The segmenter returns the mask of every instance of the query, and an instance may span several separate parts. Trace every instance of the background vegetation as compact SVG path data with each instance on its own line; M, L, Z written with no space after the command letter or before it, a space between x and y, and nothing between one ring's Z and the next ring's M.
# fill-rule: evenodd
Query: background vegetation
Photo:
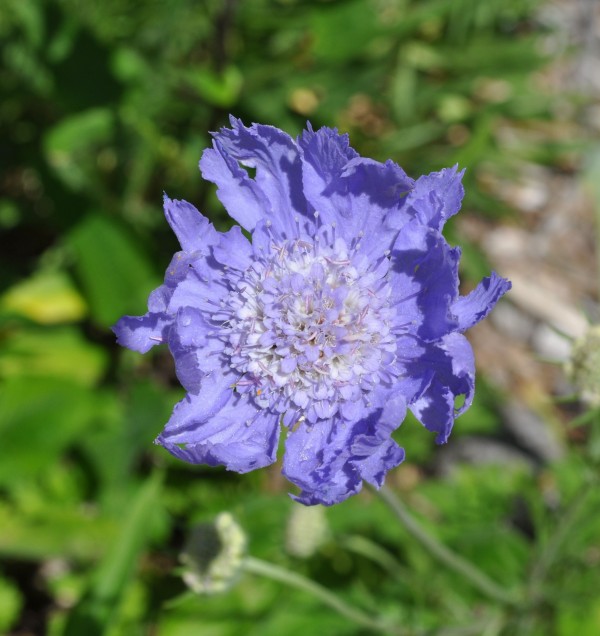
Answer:
M158 283L177 245L161 213L162 192L194 202L222 230L230 224L210 185L201 180L196 165L211 131L227 123L227 113L298 134L306 120L350 132L352 144L362 155L397 161L413 176L456 163L467 168L465 212L490 224L519 224L519 216L486 187L493 179L514 179L525 160L569 173L584 147L582 140L527 133L550 127L577 97L546 93L539 78L549 62L542 45L549 32L540 20L537 0L146 0L4 0L0 5L0 526L0 633L130 636L357 634L369 633L303 593L247 574L224 596L180 598L185 588L175 568L189 529L226 509L248 533L250 553L312 577L353 604L418 632L487 621L486 634L595 635L600 632L598 489L592 488L600 448L592 442L595 419L582 422L562 461L534 467L459 464L448 478L439 475L433 437L408 420L398 433L409 460L390 480L430 530L508 589L524 590L525 610L504 609L441 566L392 520L382 503L368 493L299 521L277 468L244 476L181 464L151 444L182 394L166 350L143 356L119 349L109 328L123 314L143 314L147 295ZM503 435L499 406L507 396L481 377L473 409L460 420L454 435ZM490 270L483 253L450 226L449 240L466 246L462 275L467 285ZM300 554L289 537L301 523L316 544ZM508 139L498 132L507 125L524 133Z

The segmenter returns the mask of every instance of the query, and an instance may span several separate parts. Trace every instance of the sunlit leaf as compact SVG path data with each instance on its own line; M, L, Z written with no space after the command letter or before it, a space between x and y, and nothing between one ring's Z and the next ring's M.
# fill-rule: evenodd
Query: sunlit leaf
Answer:
M0 447L2 454L0 465L0 483L5 485L17 480L24 475L32 475L55 462L60 452L82 434L94 415L94 403L93 394L79 383L56 378L14 377L4 379L0 396Z
M63 378L78 385L92 386L99 380L106 366L107 356L103 349L85 340L81 333L76 329L67 327L58 327L51 330L25 328L17 330L5 342L0 344L0 378Z
M23 599L18 587L6 579L0 576L0 632L7 633L16 622L19 616L23 603Z
M85 302L65 273L58 271L42 271L32 277L21 282L9 289L0 299L0 308L6 311L16 313L41 324L53 324L80 320L86 315L87 309Z

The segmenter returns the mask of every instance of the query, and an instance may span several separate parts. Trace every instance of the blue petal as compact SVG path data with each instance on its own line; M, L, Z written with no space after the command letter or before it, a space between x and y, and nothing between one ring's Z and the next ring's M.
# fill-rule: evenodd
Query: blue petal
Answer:
M220 369L223 371L227 368L223 356L224 343L214 334L215 327L208 322L200 311L191 307L180 308L168 336L169 347L175 362L176 374L183 387L190 393L196 394L200 391L204 379L207 374Z
M282 472L287 479L302 489L302 493L292 496L296 500L307 505L321 504L332 505L360 491L362 481L358 469L348 462L350 454L350 439L352 432L352 425L336 417L329 422L322 421L313 425L306 422L300 423L297 429L290 433L287 439Z
M170 421L156 441L176 457L193 464L222 465L230 470L242 473L266 466L275 461L279 434L279 415L265 410L259 410L249 401L234 393L230 386L230 378L215 375L206 377L199 395L189 395L176 406Z
M392 390L378 389L373 399L381 404L366 417L357 423L354 428L351 449L352 456L351 463L358 468L362 479L377 487L381 487L387 471L399 465L405 458L404 450L391 438L392 432L399 427L405 417L406 411L406 400L396 388Z
M401 230L395 242L391 257L390 281L393 289L392 302L396 309L396 325L400 327L404 326L408 332L417 334L421 339L432 341L456 329L458 321L449 308L458 295L458 265L461 251L457 248L451 248L439 232L426 226L410 223Z
M475 371L473 354L470 344L461 334L454 333L444 337L439 345L430 344L425 346L425 353L407 366L407 373L424 376L432 373L431 382L419 397L410 404L410 409L427 429L437 433L436 443L445 443L450 435L455 418L466 410L471 404L474 392ZM459 409L455 409L455 399L464 395L464 403Z
M336 130L322 128L315 132L307 130L298 141L302 154L305 193L312 206L319 211L322 222L336 225L337 232L349 243L363 233L362 250L368 255L389 249L400 224L401 210L405 201L404 195L413 187L413 180L408 177L401 168L391 161L382 164L373 160L361 158L348 144L347 135L339 135Z
M447 219L456 214L460 209L464 193L464 189L461 182L464 171L457 172L457 166L422 176L416 181L413 189L408 196L406 203L407 209L413 213L420 223L441 231Z
M113 328L119 344L144 354L155 345L167 340L170 326L174 322L178 304L172 305L172 298L180 283L189 276L191 268L201 267L210 251L211 247L219 241L219 235L207 219L201 215L195 207L185 201L171 200L165 193L164 198L164 209L167 220L178 238L183 250L175 253L165 273L165 282L151 293L148 300L148 313L141 317L129 316L122 317Z
M172 200L164 193L164 210L167 220L177 237L182 248L186 252L201 252L206 255L208 246L215 245L218 241L218 234L211 223L191 204L183 200Z
M269 207L269 203L265 195L255 182L234 158L230 157L216 138L213 142L213 148L205 150L200 161L200 167L203 177L207 180L218 185L217 196L231 217L247 230L251 231L258 221L262 219Z
M484 278L475 289L466 296L462 296L452 305L451 310L458 320L458 329L463 331L473 326L486 317L498 301L512 286L509 281L492 272L491 277Z
M359 158L358 153L349 146L349 136L345 134L339 134L336 129L325 127L315 131L309 126L298 139L298 145L301 151L302 167L305 194L317 210L323 213L336 214L335 205L326 197L321 196L332 184L338 180L343 170L350 160ZM315 205L313 198L321 204Z
M223 268L213 259L193 263L191 269L188 265L185 278L178 282L169 299L168 311L174 315L182 307L194 307L206 312L210 315L219 309L219 301L227 296L230 291L229 278Z
M216 260L223 265L241 271L245 271L250 265L252 261L253 253L252 245L243 234L239 226L234 226L226 233L220 235L220 241L218 245L213 248L213 253Z
M216 415L232 397L234 393L233 385L236 377L220 373L212 373L203 378L201 390L197 395L188 395L175 406L171 417L165 428L159 437L160 440L167 440L174 443L181 443L189 441L199 441L203 433L209 429L202 429L201 424Z
M174 318L164 313L148 313L143 316L124 316L111 328L117 337L117 343L132 350L142 353L146 353L154 346L166 341L169 328Z
M292 498L307 505L321 504L332 505L341 501L361 490L363 479L377 486L381 486L386 472L404 460L404 452L391 438L391 434L403 421L406 411L406 401L399 391L379 388L372 394L373 408L357 422L347 422L336 416L328 422L320 421L313 425L306 422L300 423L287 439L282 473L293 483L301 488L302 492Z
M231 117L232 129L223 128L220 132L215 134L214 149L205 151L200 164L203 176L219 186L217 194L231 216L250 232L260 219L269 219L277 232L289 238L294 237L294 216L307 214L306 201L302 192L302 172L296 144L288 135L275 127L253 124L249 129L238 120ZM255 179L250 178L247 172L239 166L238 162L247 167L256 169Z

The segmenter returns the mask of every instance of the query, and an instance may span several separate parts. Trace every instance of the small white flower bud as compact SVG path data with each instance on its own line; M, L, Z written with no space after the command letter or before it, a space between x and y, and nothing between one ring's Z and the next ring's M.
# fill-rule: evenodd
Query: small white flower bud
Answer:
M309 507L299 506L294 506L288 520L286 532L286 550L291 555L300 558L308 558L314 555L327 539L329 534L329 530L324 508L321 506L313 506Z
M243 560L246 554L246 535L228 511L218 514L214 522L199 525L193 529L180 559L184 566L183 579L190 589L199 594L214 594L227 591L236 581L240 573Z

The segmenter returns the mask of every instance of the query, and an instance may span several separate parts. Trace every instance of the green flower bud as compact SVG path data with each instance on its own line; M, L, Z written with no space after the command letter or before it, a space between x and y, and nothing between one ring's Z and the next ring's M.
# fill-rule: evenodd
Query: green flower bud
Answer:
M231 514L227 512L219 513L214 522L199 525L194 528L180 558L185 567L183 574L183 580L193 591L199 594L214 594L226 591L235 583L239 576L247 545L246 536L242 529L234 520Z

